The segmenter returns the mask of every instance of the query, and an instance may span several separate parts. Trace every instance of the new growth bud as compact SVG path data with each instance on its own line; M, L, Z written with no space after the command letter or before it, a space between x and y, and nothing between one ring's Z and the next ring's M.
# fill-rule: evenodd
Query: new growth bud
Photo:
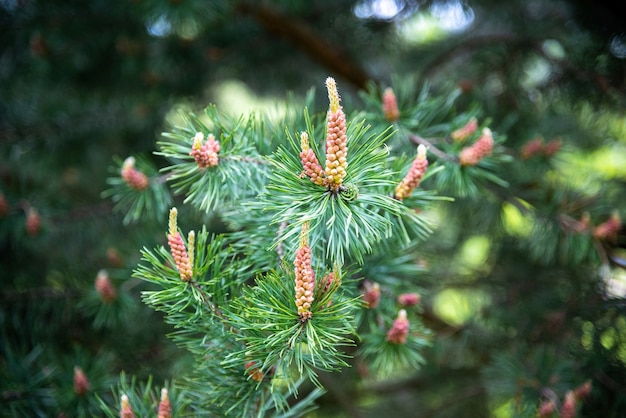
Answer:
M169 232L167 236L171 254L174 259L175 263L180 275L181 280L186 282L191 280L193 277L193 270L191 262L193 259L193 246L194 237L193 233L190 233L190 251L188 253L181 235L177 226L177 208L171 208L169 216Z
M414 306L420 303L421 298L420 294L416 293L403 293L405 294L400 294L397 299L398 304L404 307L407 307Z
M218 155L220 149L220 145L213 134L209 134L205 143L202 143L204 137L202 133L198 131L193 140L192 150L190 151L190 155L193 156L199 168L204 169L218 165L219 160Z
M128 396L126 394L122 394L121 397L121 403L120 418L135 418L135 416L131 406L129 400Z
M39 234L41 227L41 218L38 212L35 208L29 207L26 212L25 229L29 236L33 237Z
M4 218L8 215L10 211L10 207L8 201L5 196L1 191L0 194L0 217Z
M263 374L257 365L258 364L254 361L247 361L244 366L251 379L255 381L259 382L263 380Z
M298 314L302 322L304 322L311 318L312 314L310 310L314 298L315 280L314 272L312 268L312 260L311 249L308 242L309 222L303 222L300 238L300 244L296 252L294 264L295 270L295 301L297 308Z
M591 392L592 389L592 385L591 381L587 381L582 384L576 388L574 389L574 393L577 399L582 400L588 397Z
M539 137L535 137L524 144L524 145L520 151L520 157L524 160L528 159L540 153L544 146L543 138Z
M463 142L473 134L478 128L478 123L476 118L472 117L463 127L459 128L451 133L450 136L455 142Z
M172 418L172 411L171 404L169 399L168 388L162 388L161 392L161 396L158 408L158 418Z
M408 336L409 326L409 322L407 318L406 310L403 309L398 312L398 317L394 320L392 327L388 331L386 339L390 342L394 344L405 344Z
M95 286L96 290L104 303L108 303L113 302L116 298L116 290L111 281L107 271L105 270L100 270L97 274L95 282Z
M388 121L393 122L399 119L400 113L398 107L396 95L391 87L385 88L382 98L382 109L384 116Z
M363 299L368 309L373 309L377 307L380 301L381 292L379 283L374 282L370 282L369 280L365 280L363 284L364 285L362 293L363 295Z
M75 366L74 369L73 383L74 391L78 396L83 396L89 391L90 387L90 383L88 379L83 370L79 366Z
M127 157L122 166L121 173L121 177L127 184L130 187L137 190L144 190L149 186L149 181L146 175L135 168L135 161L134 157Z
M569 390L566 394L561 408L561 413L560 418L575 418L576 414L577 399L573 391Z
M398 201L408 197L421 181L425 173L428 166L428 162L426 155L427 150L424 145L420 144L417 149L417 155L415 158L409 171L401 182L397 186L395 190L395 197Z
M608 240L615 239L618 233L621 228L621 219L617 211L614 211L609 219L602 223L596 226L593 231L593 237L599 240Z
M301 150L300 154L301 160L305 174L309 177L312 182L319 185L323 185L324 181L325 173L320 164L317 157L312 149L310 148L308 134L305 132L301 132Z
M554 401L548 399L543 401L542 401L539 407L537 415L538 415L538 418L547 418L551 417L554 412L556 408L554 402Z
M492 133L489 128L484 128L480 137L475 143L470 146L464 148L461 152L459 158L460 164L463 166L473 166L477 164L485 157L491 154L494 143Z
M346 175L347 165L347 145L346 116L339 104L340 98L338 94L336 83L334 79L330 77L326 80L327 89L330 104L328 114L326 144L326 162L325 166L326 182L329 189L334 192L338 191Z

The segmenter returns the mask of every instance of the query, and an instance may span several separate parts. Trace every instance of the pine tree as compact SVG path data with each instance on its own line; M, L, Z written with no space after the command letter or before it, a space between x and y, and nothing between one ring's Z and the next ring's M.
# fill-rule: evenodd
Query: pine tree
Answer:
M3 51L0 77L1 113L0 252L2 285L0 416L379 416L393 410L397 416L536 416L545 417L620 416L624 410L625 349L624 270L624 66L623 11L619 5L573 2L482 2L407 1L386 2L54 2L5 2L0 5ZM286 110L278 117L270 111L225 111L204 89L231 77L241 79L261 94L279 97ZM417 42L416 19L449 19L453 10L473 25L456 33L433 32L431 42Z

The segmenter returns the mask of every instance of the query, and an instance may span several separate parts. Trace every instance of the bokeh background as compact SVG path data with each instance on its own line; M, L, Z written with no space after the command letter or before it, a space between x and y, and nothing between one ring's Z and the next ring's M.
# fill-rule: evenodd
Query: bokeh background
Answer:
M562 402L564 393L590 381L593 390L577 407L580 417L621 417L626 415L626 233L622 227L609 240L577 239L571 224L587 215L595 226L615 215L626 218L626 4L612 1L374 0L257 1L197 0L0 0L0 416L98 416L98 397L107 402L122 370L140 380L169 381L190 369L189 357L164 337L170 330L156 313L141 304L139 294L145 285L130 277L142 247L163 243L163 223L147 220L125 225L109 199L102 198L114 160L142 154L160 167L165 163L152 153L161 133L184 111L198 110L214 102L221 111L235 116L258 110L280 118L291 99L302 100L312 86L322 93L326 76L336 77L345 103L356 109L369 83L390 84L394 77L461 91L459 107L479 106L494 130L508 137L505 145L516 161L505 174L510 185L506 197L485 189L484 199L459 198L437 209L438 228L422 249L425 274L419 278L425 323L437 333L425 367L383 382L357 382L355 370L321 378L329 390L312 416L363 417L488 417L535 416L542 400ZM523 146L536 137L560 146L556 153L519 163ZM107 274L116 286L116 303L106 304L93 285L98 274ZM72 383L76 365L90 378L89 393L78 395ZM191 217L182 222L206 222L216 231L224 227L213 219ZM515 403L522 395L537 398L532 406ZM318 93L320 110L326 97Z

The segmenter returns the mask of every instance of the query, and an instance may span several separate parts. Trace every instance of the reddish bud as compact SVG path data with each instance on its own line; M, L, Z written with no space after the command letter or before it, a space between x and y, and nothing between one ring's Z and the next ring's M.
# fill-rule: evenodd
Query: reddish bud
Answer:
M101 298L104 303L110 303L116 299L116 290L112 283L106 270L100 270L97 275L95 282L95 287Z
M399 119L400 113L398 108L397 99L395 94L392 88L388 87L384 91L382 99L382 109L384 116L388 121L393 122Z
M476 117L472 117L464 126L452 132L450 136L454 141L459 142L463 142L468 138L478 129L478 125Z
M621 228L621 219L617 211L614 211L611 216L608 220L596 226L593 231L593 237L600 240L611 240L616 238L618 233Z
M403 309L398 312L398 316L394 321L392 327L389 329L386 340L394 344L405 344L408 336L409 327L409 323L406 311Z
M554 402L551 400L545 400L541 402L541 403L538 410L538 418L547 418L551 417L554 412L556 408Z
M128 157L124 162L121 171L121 175L122 179L126 182L128 186L136 190L145 190L149 184L149 180L146 175L135 168L135 159L132 157Z
M590 393L592 388L592 384L591 381L587 381L574 389L574 393L577 399L582 400L586 398Z
M0 217L5 217L9 214L10 208L9 204L4 194L5 193L0 192Z
M491 154L494 143L492 133L489 128L484 128L481 137L472 145L463 149L460 154L459 159L461 165L466 166L472 166L477 164L485 157Z
M568 391L565 396L561 409L561 413L560 418L575 418L576 414L576 406L577 402L576 397L573 391Z
M365 302L368 309L374 309L379 305L381 293L379 284L375 282L370 282L369 280L365 280L363 289L362 293L364 302Z
M128 396L122 393L121 400L120 418L135 418L135 416L131 406L129 400Z
M244 366L251 379L256 381L258 382L262 381L264 376L258 366L257 368L257 363L254 361L247 361Z
M418 293L406 293L404 294L400 294L397 299L398 304L405 307L414 306L420 303L421 297Z
M38 212L35 208L29 207L26 213L25 228L28 234L33 237L39 234L41 227L41 220L40 216Z
M562 143L561 139L557 138L555 138L546 143L543 149L543 152L545 156L550 157L554 155L560 150Z
M106 252L106 256L108 261L112 266L117 267L121 267L123 264L123 260L117 249L113 247L109 247Z
M169 399L168 388L162 388L161 392L161 396L158 408L158 418L172 418L172 411L171 404Z
M84 396L88 392L90 388L90 383L87 377L83 371L79 366L75 366L74 369L73 385L75 393L80 396Z
M536 155L542 151L544 147L544 142L542 137L536 137L525 143L525 144L520 151L520 157L525 160L530 158Z

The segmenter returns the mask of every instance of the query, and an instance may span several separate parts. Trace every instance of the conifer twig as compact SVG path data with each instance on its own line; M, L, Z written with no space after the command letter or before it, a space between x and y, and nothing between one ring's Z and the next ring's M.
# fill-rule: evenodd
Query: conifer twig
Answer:
M428 149L428 151L436 156L440 159L446 161L456 161L456 158L445 153L435 146L428 140L416 134L412 133L408 133L408 138L414 143L419 145L420 144L426 146Z

